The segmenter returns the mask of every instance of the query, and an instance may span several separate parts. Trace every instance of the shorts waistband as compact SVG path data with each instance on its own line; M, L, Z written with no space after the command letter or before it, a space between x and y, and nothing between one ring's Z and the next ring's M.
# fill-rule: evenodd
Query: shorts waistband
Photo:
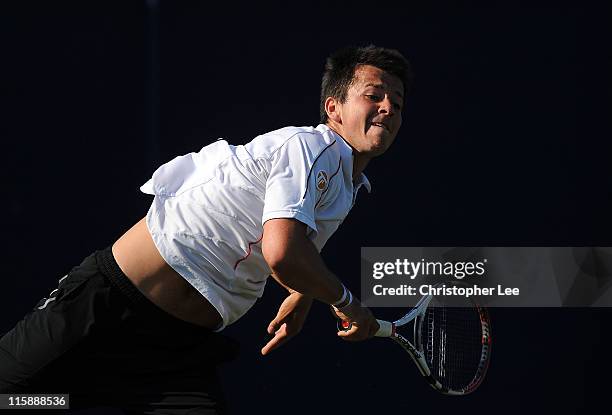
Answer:
M112 247L110 246L95 253L96 261L100 270L122 294L130 300L141 312L145 313L156 321L168 328L172 328L197 334L212 333L210 329L180 319L171 315L157 306L142 294L120 268L115 259L112 253Z

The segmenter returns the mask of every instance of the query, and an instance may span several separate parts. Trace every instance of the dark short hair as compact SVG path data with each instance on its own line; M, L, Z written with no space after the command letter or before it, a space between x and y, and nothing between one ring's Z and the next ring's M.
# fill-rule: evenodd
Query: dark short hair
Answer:
M378 68L402 80L405 94L409 91L412 84L413 76L410 63L399 51L372 45L360 47L348 47L337 51L328 57L326 62L321 85L320 110L320 123L326 123L328 119L325 109L325 100L329 97L337 98L343 104L347 97L347 91L353 82L356 68L360 65L370 65Z

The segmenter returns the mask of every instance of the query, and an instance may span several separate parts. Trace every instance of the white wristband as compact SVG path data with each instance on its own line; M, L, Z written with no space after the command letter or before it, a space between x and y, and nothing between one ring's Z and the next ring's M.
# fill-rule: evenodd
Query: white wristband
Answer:
M348 297L344 303L340 303L336 305L332 306L335 308L333 309L339 310L345 308L350 305L353 301L353 296L351 292L347 290L348 294Z
M346 287L342 283L343 293L340 299L337 301L331 304L331 305L335 307L336 306L343 303L346 299L348 295L348 291L349 292Z

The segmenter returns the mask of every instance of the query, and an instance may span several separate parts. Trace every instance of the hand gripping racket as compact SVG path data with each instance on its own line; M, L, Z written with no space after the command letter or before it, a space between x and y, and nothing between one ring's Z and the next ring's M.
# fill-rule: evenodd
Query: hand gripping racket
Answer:
M427 295L420 299L416 306L401 318L393 322L378 320L380 327L375 336L389 338L400 345L411 357L427 382L435 389L444 394L451 395L464 395L473 392L482 382L487 371L491 353L491 325L487 310L468 298L453 298L453 307L445 307L437 296ZM352 324L341 320L338 324L339 330L349 330ZM409 329L409 322L413 322L412 330ZM412 335L412 342L407 339Z

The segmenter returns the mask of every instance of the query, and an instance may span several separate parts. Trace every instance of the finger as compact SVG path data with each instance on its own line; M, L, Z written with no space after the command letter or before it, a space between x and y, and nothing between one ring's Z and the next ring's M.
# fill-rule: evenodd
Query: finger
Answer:
M330 305L329 310L330 308L330 311L334 317L335 318L340 318L339 314L338 316L339 311L337 311L334 307Z
M267 331L269 334L273 334L277 331L284 325L286 325L286 319L283 315L282 317L277 315L270 323L268 326Z
M288 337L280 335L277 335L272 339L263 347L261 351L262 355L266 355L275 349L279 347L285 343L287 341Z
M355 323L353 323L349 330L342 330L338 332L338 336L347 341L359 341L366 340L374 335L370 333L372 329L371 325L364 329L364 326L359 326Z
M273 334L277 331L278 327L278 323L276 320L272 320L268 326L267 329L268 334Z
M278 336L276 336L266 344L261 350L261 354L265 356L273 350L280 345L281 341L279 340Z
M359 328L356 324L352 324L351 328L348 330L337 331L339 332L336 334L344 340L347 340L352 341L357 340L354 335L358 330Z
M262 355L266 355L271 351L277 348L285 342L288 338L286 330L286 324L283 324L280 329L277 330L273 338L263 347L261 351Z
M329 309L331 313L335 318L346 319L347 317L341 310L334 307L335 306L330 305L329 308Z

